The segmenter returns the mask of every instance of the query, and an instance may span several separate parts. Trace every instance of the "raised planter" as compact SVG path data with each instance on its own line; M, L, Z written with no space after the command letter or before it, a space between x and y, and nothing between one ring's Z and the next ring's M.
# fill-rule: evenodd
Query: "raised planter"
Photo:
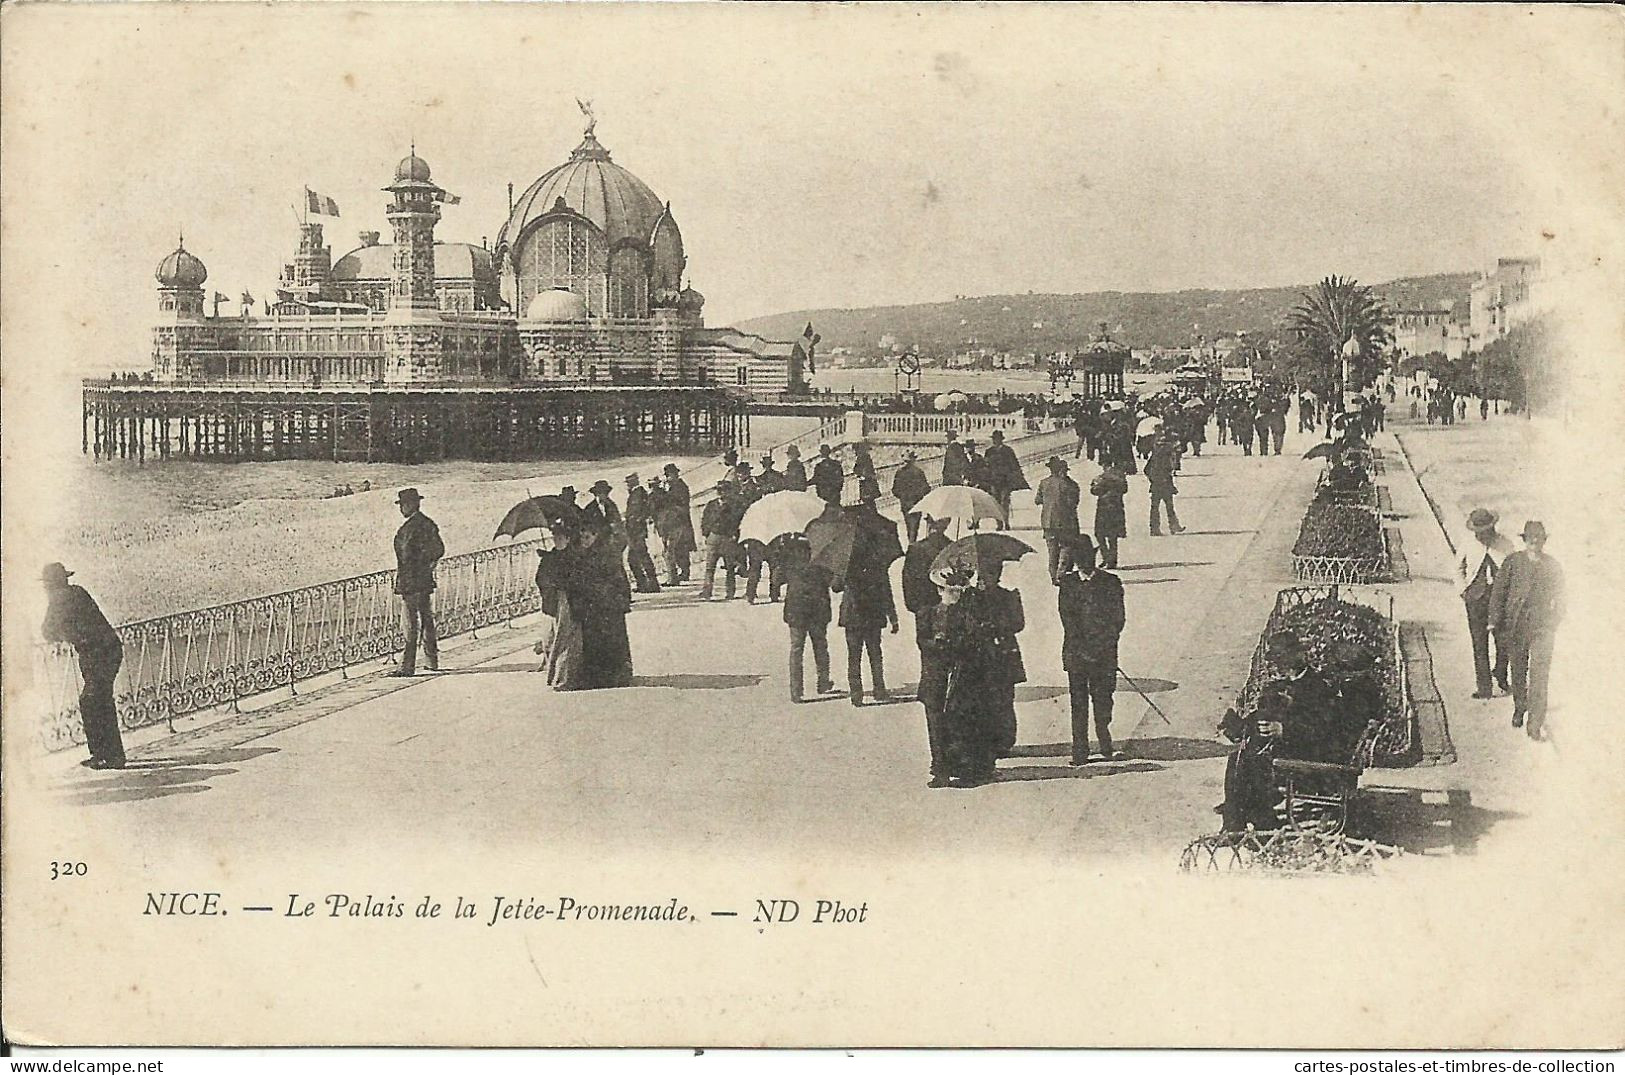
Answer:
M1420 741L1398 626L1394 618L1392 596L1368 588L1336 584L1291 587L1280 591L1254 652L1248 676L1235 704L1236 712L1245 720L1252 719L1262 687L1279 674L1269 664L1266 644L1270 636L1279 631L1291 632L1305 643L1314 670L1325 673L1328 649L1336 641L1351 641L1361 646L1373 660L1371 674L1379 681L1385 704L1383 721L1359 740L1353 763L1358 767L1404 767L1420 759ZM1326 678L1336 681L1335 672Z
M1391 563L1380 516L1374 505L1314 501L1306 511L1292 555L1294 577L1303 582L1362 583L1385 581L1391 578Z

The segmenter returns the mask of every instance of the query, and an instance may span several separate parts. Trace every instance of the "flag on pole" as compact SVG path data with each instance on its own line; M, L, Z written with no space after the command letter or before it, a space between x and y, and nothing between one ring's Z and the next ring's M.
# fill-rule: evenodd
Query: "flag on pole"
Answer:
M256 301L254 297L246 289L243 293L240 301L242 305L251 307Z
M807 358L808 370L810 374L816 372L814 353L816 345L822 337L815 333L811 322L809 321L799 342Z
M455 205L460 203L460 197L444 190L437 190L434 196L434 200L450 205Z
M337 217L341 215L334 199L319 194L306 187L305 191L307 212L322 215Z

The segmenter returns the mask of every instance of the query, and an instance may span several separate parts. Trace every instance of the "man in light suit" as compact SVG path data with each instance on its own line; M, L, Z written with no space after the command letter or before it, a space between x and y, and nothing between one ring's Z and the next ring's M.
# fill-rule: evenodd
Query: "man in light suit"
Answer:
M1495 638L1495 657L1493 668L1490 659L1490 639L1489 624L1491 596L1494 584L1506 558L1516 551L1513 542L1495 528L1499 517L1494 512L1484 508L1476 508L1469 515L1465 523L1472 535L1459 543L1462 552L1457 567L1473 651L1476 682L1475 698L1486 699L1493 697L1492 677L1503 693L1508 691L1508 653L1506 641Z
M403 601L404 649L400 666L392 675L406 677L414 675L420 629L426 665L430 671L438 670L438 639L431 605L435 582L434 573L437 562L444 555L445 549L436 524L420 510L421 496L416 488L406 488L399 491L397 503L405 520L393 538L397 567L394 589Z
M1500 644L1508 648L1514 708L1513 727L1524 726L1527 717L1527 735L1536 740L1545 738L1544 725L1547 703L1547 688L1556 628L1564 613L1564 579L1559 563L1543 552L1547 534L1541 521L1527 521L1521 534L1526 549L1507 556L1493 586L1490 603L1490 626Z
M1067 462L1058 456L1052 456L1047 463L1051 475L1041 481L1035 493L1035 503L1041 508L1041 525L1048 551L1048 569L1052 583L1058 584L1063 570L1063 556L1072 539L1080 532L1078 513L1081 491L1078 483L1069 476Z

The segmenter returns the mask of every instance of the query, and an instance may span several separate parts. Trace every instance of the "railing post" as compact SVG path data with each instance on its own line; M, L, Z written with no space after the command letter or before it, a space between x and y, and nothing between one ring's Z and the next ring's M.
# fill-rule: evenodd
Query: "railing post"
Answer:
M347 643L349 627L347 615L347 587L342 580L339 585L339 628L336 638L336 643L339 647L339 661L342 680L348 680L348 648Z
M285 634L285 650L287 663L288 685L291 695L297 697L296 683L294 642L295 596L298 591L292 591L286 594L287 619Z

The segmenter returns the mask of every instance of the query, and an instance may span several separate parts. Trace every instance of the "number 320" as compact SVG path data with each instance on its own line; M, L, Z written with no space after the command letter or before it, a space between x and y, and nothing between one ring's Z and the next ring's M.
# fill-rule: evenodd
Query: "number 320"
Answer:
M51 866L51 879L55 880L66 877L81 877L86 875L89 867L83 862L74 862L52 861Z

